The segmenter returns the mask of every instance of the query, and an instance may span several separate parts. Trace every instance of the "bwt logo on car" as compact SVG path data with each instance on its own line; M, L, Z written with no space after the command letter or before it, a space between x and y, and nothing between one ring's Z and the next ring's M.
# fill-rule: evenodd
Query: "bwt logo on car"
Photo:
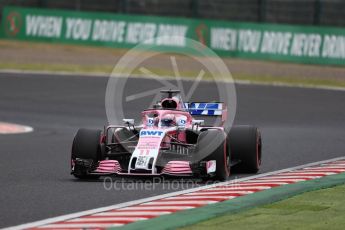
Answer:
M145 130L144 130L143 129L140 133L140 136L162 136L164 132L162 131Z

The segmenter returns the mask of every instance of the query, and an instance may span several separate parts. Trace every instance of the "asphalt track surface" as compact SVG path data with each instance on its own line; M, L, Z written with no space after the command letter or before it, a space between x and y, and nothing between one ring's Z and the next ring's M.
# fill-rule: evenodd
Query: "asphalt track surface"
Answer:
M106 123L104 100L105 90L108 78L96 77L19 74L0 73L0 121L16 123L32 126L35 130L29 134L0 135L1 172L0 177L0 228L70 213L129 201L165 193L185 188L181 186L170 186L166 183L152 183L148 190L139 186L132 190L129 182L117 179L117 189L106 190L102 180L81 182L69 175L69 162L71 143L74 135L79 127L100 128ZM327 90L251 85L236 85L238 102L235 124L253 124L260 127L264 143L263 148L263 163L260 172L262 173L345 155L345 92ZM127 104L126 113L127 117L139 118L139 112L148 99L144 98ZM208 83L201 83L195 96L200 98L211 97L215 92L214 86ZM133 79L131 89L135 91L146 87L148 88L155 84L154 80L140 79ZM246 175L233 175L231 179Z

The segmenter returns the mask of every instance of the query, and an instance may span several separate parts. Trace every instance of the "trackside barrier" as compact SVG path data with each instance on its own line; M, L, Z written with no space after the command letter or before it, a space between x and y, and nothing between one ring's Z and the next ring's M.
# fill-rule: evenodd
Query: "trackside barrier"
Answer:
M5 7L3 11L2 27L0 33L2 38L30 41L39 41L57 43L79 44L97 46L103 46L119 48L131 48L142 42L154 47L156 51L186 51L192 54L193 50L187 48L187 37L196 40L209 47L221 57L235 57L255 59L272 60L314 64L345 65L345 28L340 28L284 25L232 22L216 20L193 19L149 16L127 15L118 14L83 12L13 7ZM202 49L202 46L194 49Z

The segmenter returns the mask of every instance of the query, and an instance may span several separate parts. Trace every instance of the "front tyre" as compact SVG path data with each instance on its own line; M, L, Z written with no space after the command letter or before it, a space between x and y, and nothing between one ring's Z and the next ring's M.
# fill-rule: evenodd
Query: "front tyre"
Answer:
M223 181L227 180L230 174L230 154L227 150L226 135L223 130L215 129L211 129L200 133L197 143L197 151L199 156L201 154L207 156L204 160L216 160L216 171L214 179L218 180ZM210 149L212 153L202 152L204 151L208 151ZM212 144L218 145L213 148Z
M71 158L72 164L77 159L89 160L92 162L96 162L100 160L102 156L101 148L100 143L101 135L101 130L79 129L75 136L73 141L72 148ZM87 175L87 168L81 167L77 165L72 165L73 169L72 171L74 176L80 179L96 179L100 177L96 175Z

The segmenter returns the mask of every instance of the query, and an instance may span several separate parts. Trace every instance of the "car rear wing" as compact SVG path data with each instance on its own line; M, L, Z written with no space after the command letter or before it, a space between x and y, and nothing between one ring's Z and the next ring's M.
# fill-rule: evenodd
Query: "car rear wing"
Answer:
M227 118L227 109L225 104L221 102L190 102L188 103L184 103L185 108L191 115L196 116L221 116L222 118L222 122L225 122Z

